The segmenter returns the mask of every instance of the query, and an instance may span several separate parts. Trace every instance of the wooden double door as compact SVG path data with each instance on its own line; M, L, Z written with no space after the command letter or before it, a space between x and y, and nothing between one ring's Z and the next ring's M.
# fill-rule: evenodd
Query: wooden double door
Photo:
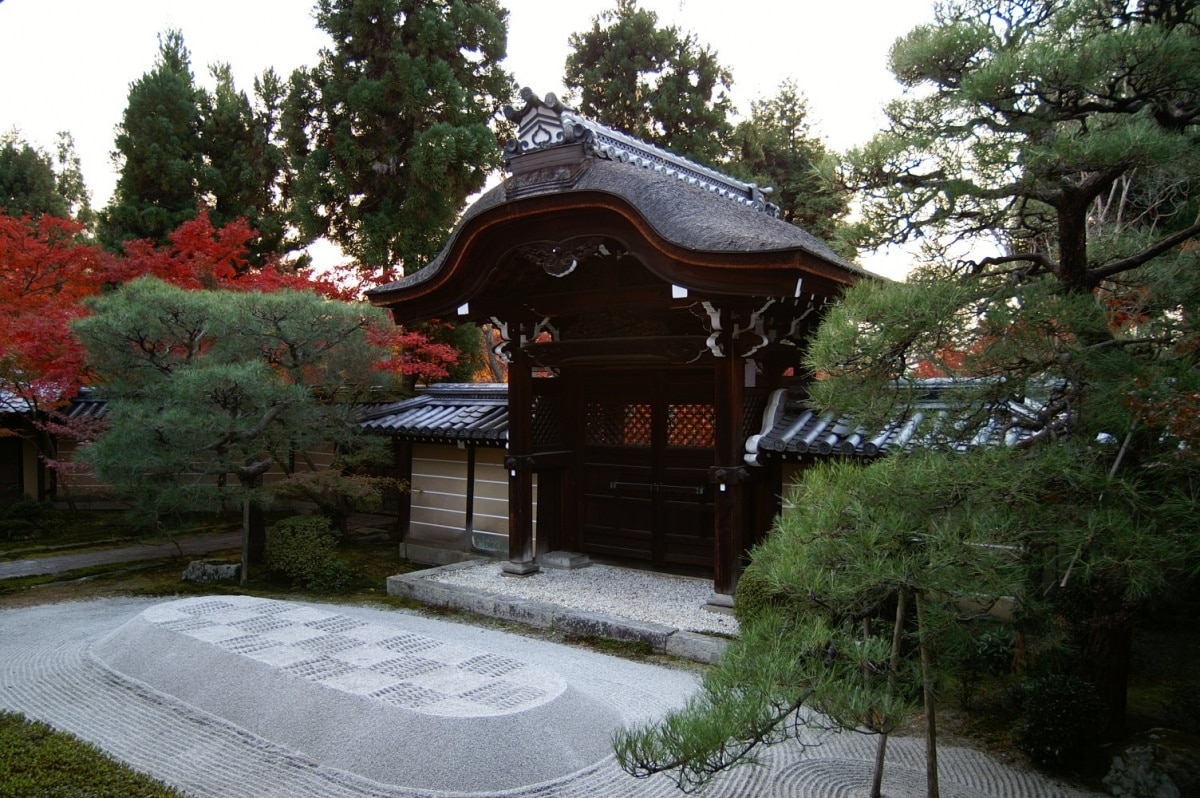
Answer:
M714 463L715 420L712 372L662 370L599 371L581 379L576 406L579 437L579 548L594 557L643 562L658 568L698 569L711 570L713 562L713 487L709 482L709 469Z

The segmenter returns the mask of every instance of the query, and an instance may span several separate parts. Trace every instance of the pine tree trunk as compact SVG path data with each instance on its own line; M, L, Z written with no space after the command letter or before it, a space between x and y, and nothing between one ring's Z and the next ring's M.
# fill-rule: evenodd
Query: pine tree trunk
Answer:
M242 546L240 584L244 586L247 582L249 561L250 557L250 502L249 498L244 498L242 512Z
M915 597L923 687L926 731L926 754L927 798L939 798L937 754L936 710L936 700L933 687L932 668L932 656L928 642L921 596L918 593Z
M897 607L891 647L888 677L888 696L893 693L900 662L900 653L906 610L907 588L902 588L897 595ZM873 773L870 794L870 798L881 798L882 782L889 734L885 731L880 736L877 746L875 765Z
M1134 625L1133 613L1123 600L1120 591L1098 584L1093 591L1092 614L1088 620L1081 660L1084 664L1083 676L1095 687L1097 693L1108 709L1108 722L1104 733L1108 739L1118 739L1126 734L1127 695Z

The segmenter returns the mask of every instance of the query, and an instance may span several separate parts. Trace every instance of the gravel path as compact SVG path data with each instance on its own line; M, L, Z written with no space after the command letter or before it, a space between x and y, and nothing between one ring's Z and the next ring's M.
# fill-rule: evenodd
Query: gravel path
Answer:
M224 533L184 537L170 541L140 544L118 548L98 549L94 551L50 556L34 559L0 561L0 579L37 575L66 573L73 570L94 566L201 554L241 546L241 532Z
M304 797L451 798L470 795L515 798L653 798L679 795L668 778L632 780L607 757L564 777L507 789L489 789L485 772L470 791L412 788L400 772L391 780L371 780L337 768L280 742L268 727L257 734L128 676L96 655L102 640L140 618L159 601L117 599L0 611L0 708L18 711L89 740L120 759L195 796L230 798ZM298 611L307 608L408 634L424 636L555 670L565 681L608 703L627 722L644 722L679 704L697 685L691 674L481 628L392 611L339 606L294 604ZM874 750L873 738L845 734L830 736L814 749L787 743L767 750L759 767L738 768L722 777L704 795L719 798L849 798L865 794ZM946 798L1082 798L1089 795L1006 766L976 751L948 747L940 750L942 794ZM919 740L895 739L890 746L885 794L893 798L924 795L923 750ZM218 689L234 675L192 647L172 665L196 680ZM419 748L434 762L449 752L397 727L393 745ZM267 707L275 698L262 684L235 685ZM126 655L150 658L170 657L171 653L145 646ZM320 716L305 720L321 724Z
M738 631L737 621L732 615L704 609L712 591L712 580L667 575L599 565L570 570L543 569L529 576L519 578L503 577L500 565L489 562L466 568L437 571L428 578L432 581L519 598L541 601L572 609L594 612L660 624L694 632L736 635Z

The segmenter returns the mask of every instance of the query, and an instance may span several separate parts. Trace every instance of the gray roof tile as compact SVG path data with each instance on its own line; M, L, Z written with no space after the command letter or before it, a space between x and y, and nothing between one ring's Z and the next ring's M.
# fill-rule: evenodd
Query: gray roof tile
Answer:
M506 384L440 384L431 386L419 395L399 402L364 407L361 423L364 429L413 441L434 442L474 443L482 445L501 446L507 442L508 408Z

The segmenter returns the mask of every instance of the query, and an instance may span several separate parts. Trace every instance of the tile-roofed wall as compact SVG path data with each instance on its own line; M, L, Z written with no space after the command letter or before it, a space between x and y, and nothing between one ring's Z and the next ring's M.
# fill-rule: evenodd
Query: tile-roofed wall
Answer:
M468 443L502 447L507 441L508 410L507 403L507 386L503 384L440 384L432 386L416 397L385 405L374 405L364 410L361 424L364 429L414 441Z
M1032 430L1021 423L1035 417L1039 408L1036 400L1009 400L989 409L986 423L972 427L969 433L959 432L960 421L949 413L946 403L938 398L935 384L931 383L932 392L907 419L872 429L865 428L843 415L831 412L819 413L809 408L803 391L780 389L773 393L764 414L762 428L747 440L745 458L748 464L757 465L765 458L797 459L804 456L847 456L871 458L932 443L965 449L977 446L1013 445L1032 434Z

